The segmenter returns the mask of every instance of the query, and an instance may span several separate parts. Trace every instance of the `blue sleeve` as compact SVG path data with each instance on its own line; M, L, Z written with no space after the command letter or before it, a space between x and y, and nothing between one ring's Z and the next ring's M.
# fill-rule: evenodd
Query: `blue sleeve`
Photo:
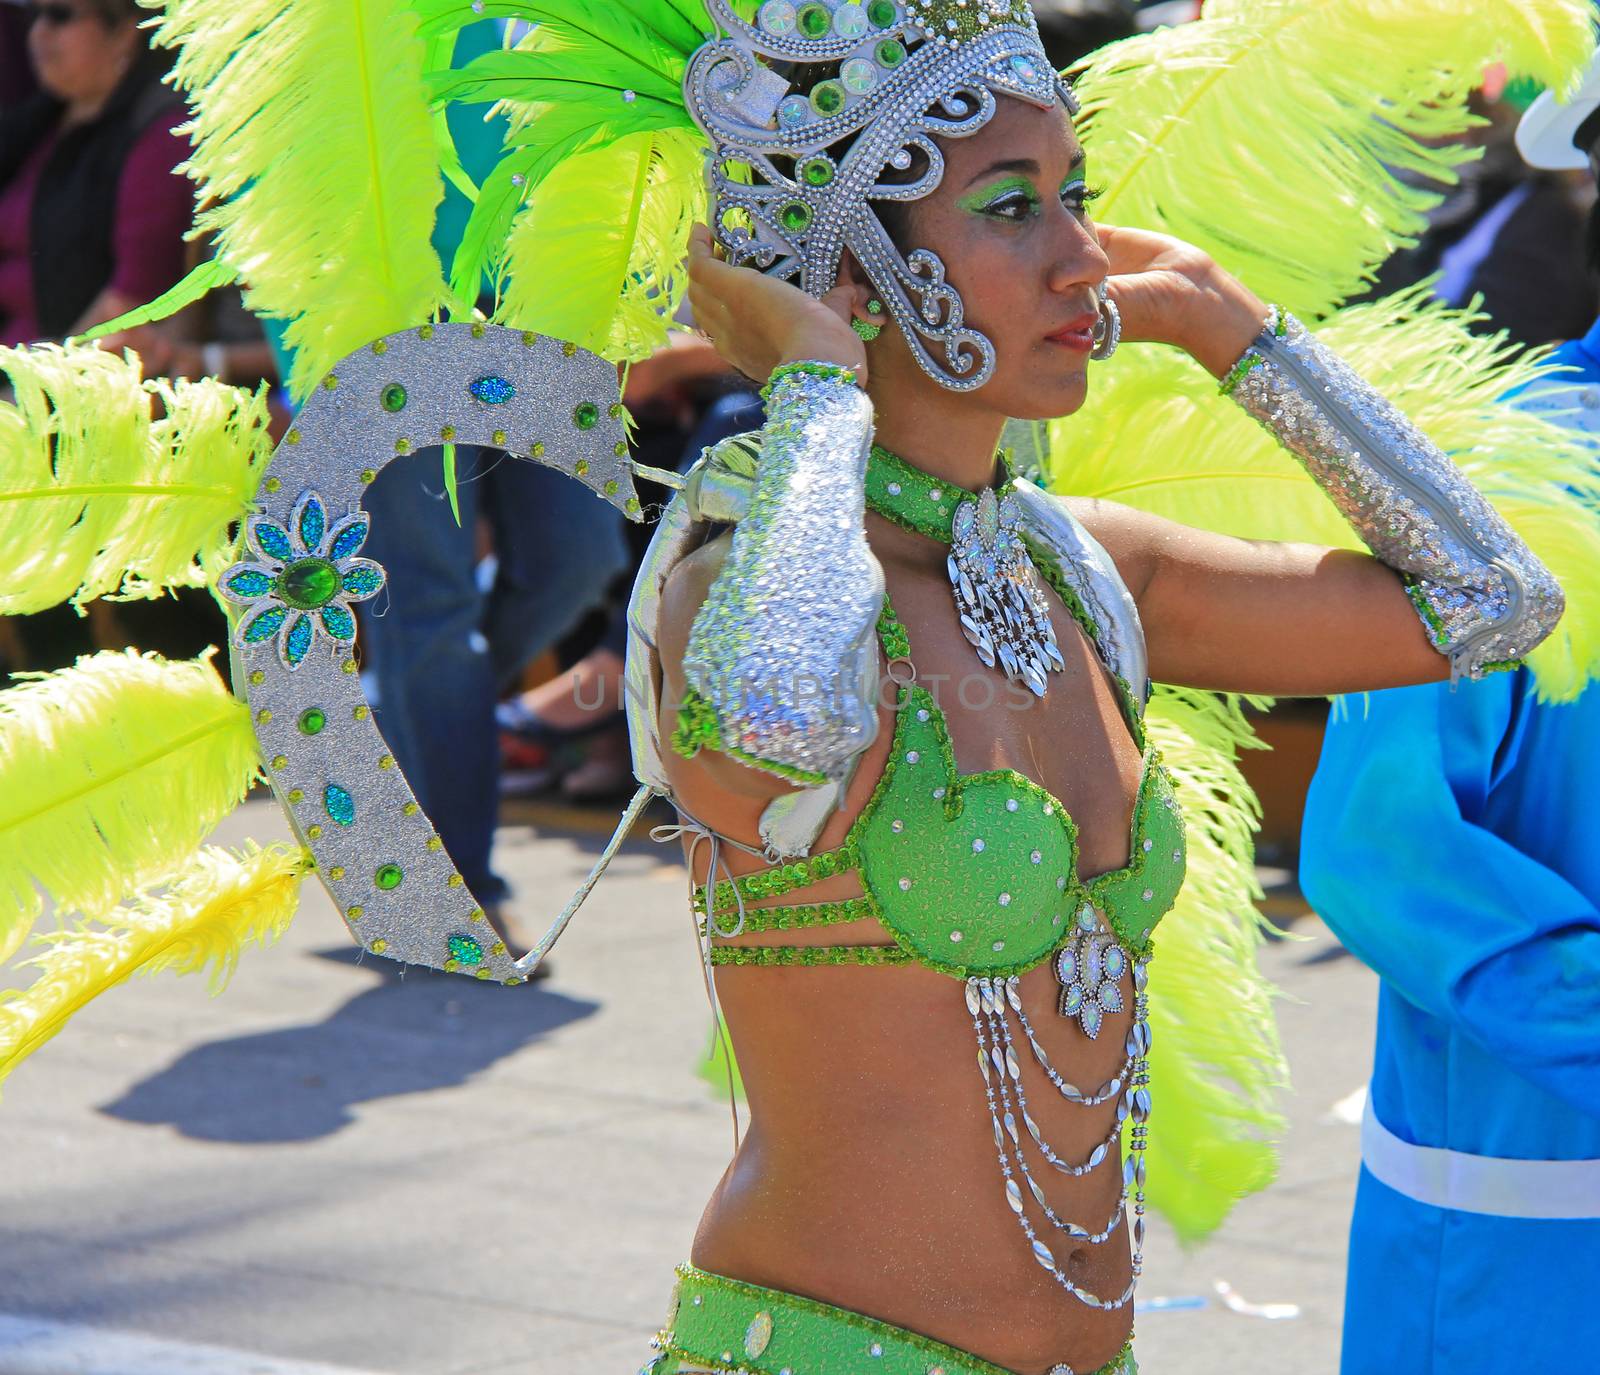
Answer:
M1349 697L1335 713L1307 802L1301 860L1301 886L1314 907L1350 950L1407 1000L1445 1022L1532 1082L1590 1114L1600 1100L1600 1058L1594 1033L1600 1016L1600 912L1562 875L1525 854L1480 823L1497 779L1516 763L1514 720L1528 686L1526 672L1505 673L1449 691L1443 684ZM1552 807L1573 806L1574 798L1551 798Z

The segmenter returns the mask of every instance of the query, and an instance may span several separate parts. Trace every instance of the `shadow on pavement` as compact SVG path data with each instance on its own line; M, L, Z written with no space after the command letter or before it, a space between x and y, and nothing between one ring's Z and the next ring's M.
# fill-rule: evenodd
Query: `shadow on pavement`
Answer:
M355 996L319 1023L233 1037L198 1046L99 1110L127 1122L171 1126L190 1138L248 1144L301 1142L332 1135L354 1121L356 1107L363 1102L454 1087L558 1028L594 1014L600 1005L532 985L511 989L420 969L368 961L363 967L384 976L384 982ZM344 949L323 955L344 962Z

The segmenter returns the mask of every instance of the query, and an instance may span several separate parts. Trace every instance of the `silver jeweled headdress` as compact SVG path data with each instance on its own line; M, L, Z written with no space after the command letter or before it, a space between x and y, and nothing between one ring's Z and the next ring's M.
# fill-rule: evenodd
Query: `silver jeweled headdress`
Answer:
M968 137L989 122L1003 93L1048 109L1059 98L1073 111L1071 91L1052 68L1025 0L766 0L752 25L739 18L724 0L707 0L708 11L726 34L699 48L686 70L684 92L690 113L710 141L714 232L732 260L791 280L816 297L834 286L844 248L854 254L926 373L951 390L974 390L990 379L995 362L992 342L965 322L963 304L937 255L923 248L902 256L871 204L875 201L906 202L925 197L941 183L945 163L934 138Z

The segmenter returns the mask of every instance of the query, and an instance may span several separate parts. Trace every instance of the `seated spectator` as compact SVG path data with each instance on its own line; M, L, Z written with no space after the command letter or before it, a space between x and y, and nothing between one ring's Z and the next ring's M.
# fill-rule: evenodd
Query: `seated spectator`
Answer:
M17 0L0 3L0 115L18 105L38 88L26 53L26 33L30 20L29 11Z
M143 13L134 0L42 0L28 7L27 49L40 90L13 108L0 110L0 344L18 344L63 337L113 318L161 293L179 279L185 267L184 235L192 219L192 187L173 170L189 153L186 141L174 131L187 116L182 103L160 80L169 59L150 50L138 25ZM142 343L139 330L107 340L109 347Z

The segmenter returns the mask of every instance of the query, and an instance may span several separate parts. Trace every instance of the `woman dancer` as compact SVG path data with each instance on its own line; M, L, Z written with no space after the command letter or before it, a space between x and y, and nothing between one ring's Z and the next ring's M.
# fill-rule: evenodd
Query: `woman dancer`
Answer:
M727 360L770 383L753 482L737 451L713 456L641 578L635 620L659 652L667 778L692 833L711 963L750 1099L751 1127L705 1215L662 1338L659 1369L1131 1371L1131 1302L1143 1233L1145 960L1183 875L1183 836L1172 793L1140 725L1147 680L1271 694L1320 694L1431 680L1519 658L1553 627L1563 604L1554 581L1444 457L1330 354L1196 250L1167 237L1092 225L1084 153L1025 11L951 4L920 9L914 47L925 74L910 110L879 112L840 153L825 76L777 135L759 133L759 59L797 58L788 11L768 7L757 27L718 13L730 35L690 64L691 107L720 151L756 168L755 178L716 178L721 261L706 230L694 239L691 302ZM1064 416L1083 404L1091 356L1107 356L1121 335L1185 348L1305 462L1374 553L1229 540L1106 503L1063 503L1008 475L995 450L1006 418Z

